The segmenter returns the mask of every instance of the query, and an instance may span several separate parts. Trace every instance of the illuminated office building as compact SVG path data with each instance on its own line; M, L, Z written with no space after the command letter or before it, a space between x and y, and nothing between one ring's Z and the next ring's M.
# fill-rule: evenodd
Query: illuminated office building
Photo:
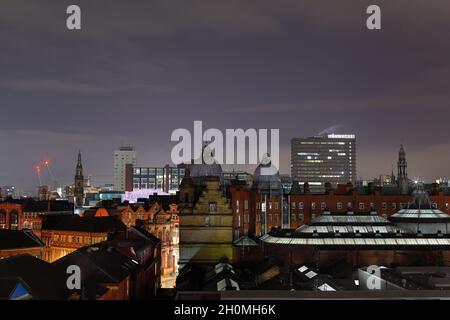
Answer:
M293 138L291 141L291 173L293 181L297 182L302 186L307 182L311 192L324 192L325 182L330 182L333 186L350 182L355 184L356 180L356 137L352 134L325 134L327 135L316 136L308 138Z
M164 167L135 167L131 165L127 165L126 168L125 191L146 190L157 190L166 193L170 193L174 194L178 189L182 179L185 173L185 169L181 167L170 167L168 164Z
M115 191L125 191L126 187L126 164L136 165L136 152L133 146L129 146L127 147L121 147L117 150L114 151L114 157L113 161L114 165L114 187Z

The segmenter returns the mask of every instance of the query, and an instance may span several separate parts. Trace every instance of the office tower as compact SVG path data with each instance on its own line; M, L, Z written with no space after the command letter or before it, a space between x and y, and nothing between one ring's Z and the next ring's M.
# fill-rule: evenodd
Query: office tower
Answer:
M126 147L121 147L117 150L114 151L114 185L115 191L125 191L126 187L126 164L130 164L134 166L136 165L136 152L133 146L128 146Z
M126 180L125 191L152 189L168 193L176 193L185 174L185 169L181 167L170 167L168 164L164 167L135 167L127 163L126 168Z
M320 192L324 192L324 186L327 181L333 185L351 183L355 184L356 180L356 139L354 134L326 134L307 138L293 138L291 141L291 173L293 181L298 182L302 187L305 182L308 182L311 193Z

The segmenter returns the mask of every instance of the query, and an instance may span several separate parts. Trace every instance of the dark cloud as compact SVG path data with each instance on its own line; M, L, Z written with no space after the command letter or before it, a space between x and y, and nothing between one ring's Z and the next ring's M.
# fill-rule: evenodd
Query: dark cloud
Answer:
M70 32L65 29L65 9L72 1L41 0L37 1L14 0L0 3L0 72L0 135L7 153L0 160L0 184L15 184L24 189L31 189L38 182L33 170L36 162L49 157L53 159L53 170L62 184L72 182L76 154L79 148L84 154L86 171L99 183L109 182L112 174L112 150L121 144L134 144L138 149L138 161L144 165L162 165L169 161L171 131L180 127L192 128L192 120L204 120L204 127L231 128L281 128L282 171L289 172L289 139L295 136L310 136L339 123L338 132L352 132L358 135L358 174L366 178L391 171L400 142L406 146L411 174L429 179L450 175L446 164L450 159L447 118L450 114L448 81L450 77L449 2L445 0L376 1L382 9L383 30L371 32L365 28L365 10L371 1L234 0L146 1L80 0L83 23L81 32Z

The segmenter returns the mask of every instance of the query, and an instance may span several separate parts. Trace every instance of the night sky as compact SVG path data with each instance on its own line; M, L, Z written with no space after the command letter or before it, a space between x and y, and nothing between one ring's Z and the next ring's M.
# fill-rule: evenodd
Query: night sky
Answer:
M347 1L325 0L302 1L272 0L201 0L121 1L5 0L0 2L0 136L3 148L0 160L0 185L16 185L22 190L32 190L39 184L33 167L47 158L51 159L53 173L61 184L72 184L78 149L82 151L86 175L92 175L95 184L112 183L112 152L121 144L131 144L137 147L139 164L161 166L170 161L170 133L177 128L192 128L194 120L203 120L205 128L279 128L281 137L281 173L289 173L290 138L312 136L329 127L335 127L335 133L356 133L358 176L367 179L389 172L396 163L399 144L405 144L410 177L420 177L428 181L450 174L450 146L448 125L450 118L450 2L446 0ZM66 30L66 6L77 3L82 8L82 31ZM369 31L366 27L366 7L377 3L382 9L382 31ZM44 171L43 181L50 180Z

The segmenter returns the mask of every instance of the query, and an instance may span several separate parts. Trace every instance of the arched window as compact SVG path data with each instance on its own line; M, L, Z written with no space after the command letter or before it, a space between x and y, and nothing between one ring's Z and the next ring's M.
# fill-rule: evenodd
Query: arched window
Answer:
M18 230L19 219L19 215L17 211L16 210L12 210L10 213L10 229Z
M23 227L25 229L32 229L32 226L31 222L30 222L26 220L25 222L24 220Z
M0 209L0 229L5 229L6 227L6 211L2 209L1 211Z

